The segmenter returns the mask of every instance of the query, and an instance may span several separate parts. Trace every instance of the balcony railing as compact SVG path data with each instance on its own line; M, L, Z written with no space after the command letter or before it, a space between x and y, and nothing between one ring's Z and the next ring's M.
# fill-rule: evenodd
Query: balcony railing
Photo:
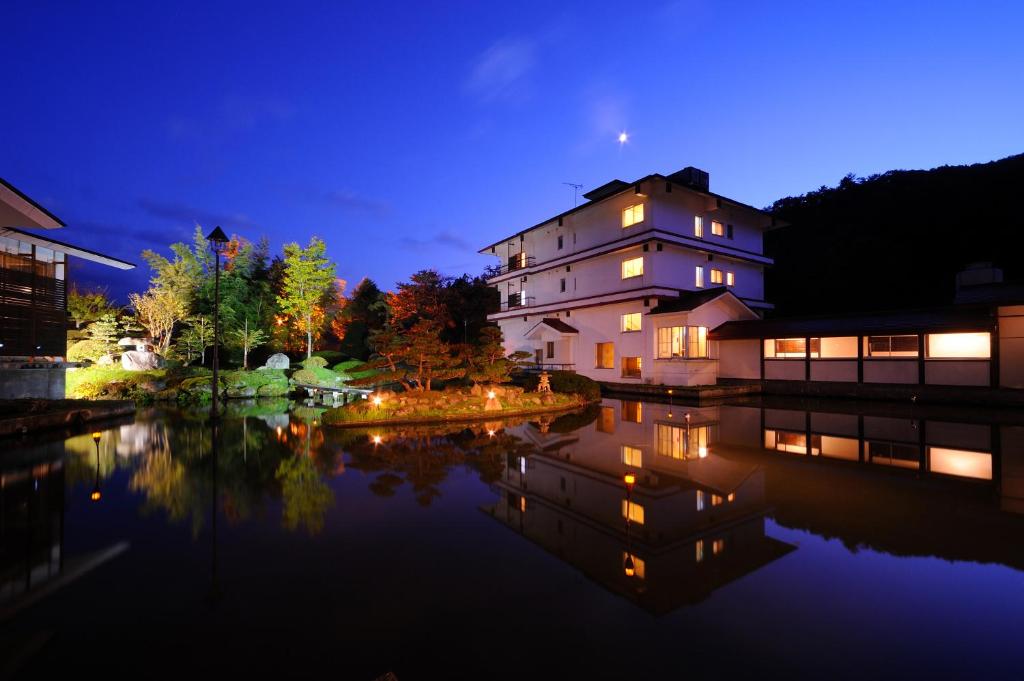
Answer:
M507 301L502 302L501 307L502 310L507 310L532 306L534 304L535 298L531 296L524 296L521 294L510 294Z
M520 365L520 370L525 372L558 371L564 371L575 372L575 363L525 363Z
M488 277L494 277L501 276L519 270L526 269L532 267L536 264L536 258L533 256L527 256L525 257L514 257L505 265L498 267L490 268L488 272Z

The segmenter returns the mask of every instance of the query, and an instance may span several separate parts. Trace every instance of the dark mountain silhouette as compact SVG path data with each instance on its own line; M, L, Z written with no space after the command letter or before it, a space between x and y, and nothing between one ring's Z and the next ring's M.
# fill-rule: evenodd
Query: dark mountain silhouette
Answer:
M769 210L790 225L765 233L765 248L777 264L766 272L766 298L777 305L775 315L822 315L949 304L955 295L955 274L971 262L988 261L1003 269L1006 281L1024 281L1024 221L1018 208L1024 192L1024 153L992 162L961 166L945 166L929 170L895 170L865 178L845 176L835 188L824 187L801 196L778 199Z

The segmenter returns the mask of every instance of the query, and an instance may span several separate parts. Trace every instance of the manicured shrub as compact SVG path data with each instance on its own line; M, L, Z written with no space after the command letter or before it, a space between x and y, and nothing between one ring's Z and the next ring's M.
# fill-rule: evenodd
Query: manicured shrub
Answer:
M348 358L348 356L342 352L331 350L322 350L313 352L313 357L319 357L325 359L327 363L323 366L327 366L342 362Z
M67 359L72 362L95 361L101 356L106 353L107 348L106 344L96 341L87 339L78 341L70 345L67 351Z
M328 360L322 357L317 356L313 356L308 358L299 364L305 369L326 368L328 364Z

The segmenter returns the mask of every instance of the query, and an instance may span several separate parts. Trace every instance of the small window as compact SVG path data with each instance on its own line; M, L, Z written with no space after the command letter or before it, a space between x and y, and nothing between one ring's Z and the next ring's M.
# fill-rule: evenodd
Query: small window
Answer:
M659 359L669 359L675 357L683 357L685 346L684 326L675 326L673 327L662 327L658 329L658 336L657 355Z
M699 327L691 326L687 328L687 358L706 358L709 356L708 352L707 327Z
M629 206L622 211L622 225L624 229L638 223L643 222L644 218L644 207L642 203Z
M561 277L560 282L560 292L565 292L566 290L566 279Z
M631 259L622 262L622 279L625 279L633 277L642 276L644 271L644 267L643 256Z
M865 340L865 356L870 358L887 357L895 357L914 358L919 356L919 348L918 335L900 335L898 336L868 336Z
M641 525L644 524L644 507L628 499L622 499L622 513L624 518Z
M622 377L627 378L641 378L641 357L622 357Z
M797 358L804 359L807 355L807 339L803 338L781 338L779 339L765 339L764 344L764 354L766 358L788 359ZM820 338L811 338L811 356L816 357L820 355Z
M712 284L723 284L723 274L721 270L712 268L710 271L710 279Z
M704 224L703 217L698 215L694 219L694 236L698 238L703 238L704 234Z
M712 221L712 234L715 236L725 236L725 228L724 224L718 221Z
M621 315L621 332L636 332L641 331L642 317L641 313L631 313L627 314Z
M626 445L621 445L621 457L622 463L628 466L636 468L642 468L642 452L639 448Z
M696 266L695 271L695 286L698 288L704 288L704 266Z
M563 237L564 236L560 235L557 238L557 249L559 250L563 249Z
M595 364L596 368L611 369L614 367L614 344L609 342L596 344L596 359Z
M636 423L642 423L642 403L638 401L623 400L621 403L621 420Z
M726 285L730 287L735 286L735 276L734 272L726 272Z
M989 332L976 332L974 333L952 333L930 334L926 337L927 358L953 359L988 359L991 354L991 341Z
M546 344L546 358L550 359L554 358L555 354L555 343L552 341L547 341Z
M727 224L726 227L726 237L729 239L733 239L733 225L731 224Z

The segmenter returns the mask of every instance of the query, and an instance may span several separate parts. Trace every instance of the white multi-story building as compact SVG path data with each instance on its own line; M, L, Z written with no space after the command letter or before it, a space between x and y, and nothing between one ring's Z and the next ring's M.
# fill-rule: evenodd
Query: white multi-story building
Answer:
M764 299L763 270L773 262L763 254L762 233L773 224L771 214L708 191L708 173L689 167L670 175L653 174L631 183L614 180L584 195L588 202L481 249L501 261L488 281L500 291L502 309L489 317L501 326L508 351L528 351L541 366L570 369L599 381L686 385L714 384L718 375L716 344L708 339L708 330L727 321L758 318L760 311L771 307Z

